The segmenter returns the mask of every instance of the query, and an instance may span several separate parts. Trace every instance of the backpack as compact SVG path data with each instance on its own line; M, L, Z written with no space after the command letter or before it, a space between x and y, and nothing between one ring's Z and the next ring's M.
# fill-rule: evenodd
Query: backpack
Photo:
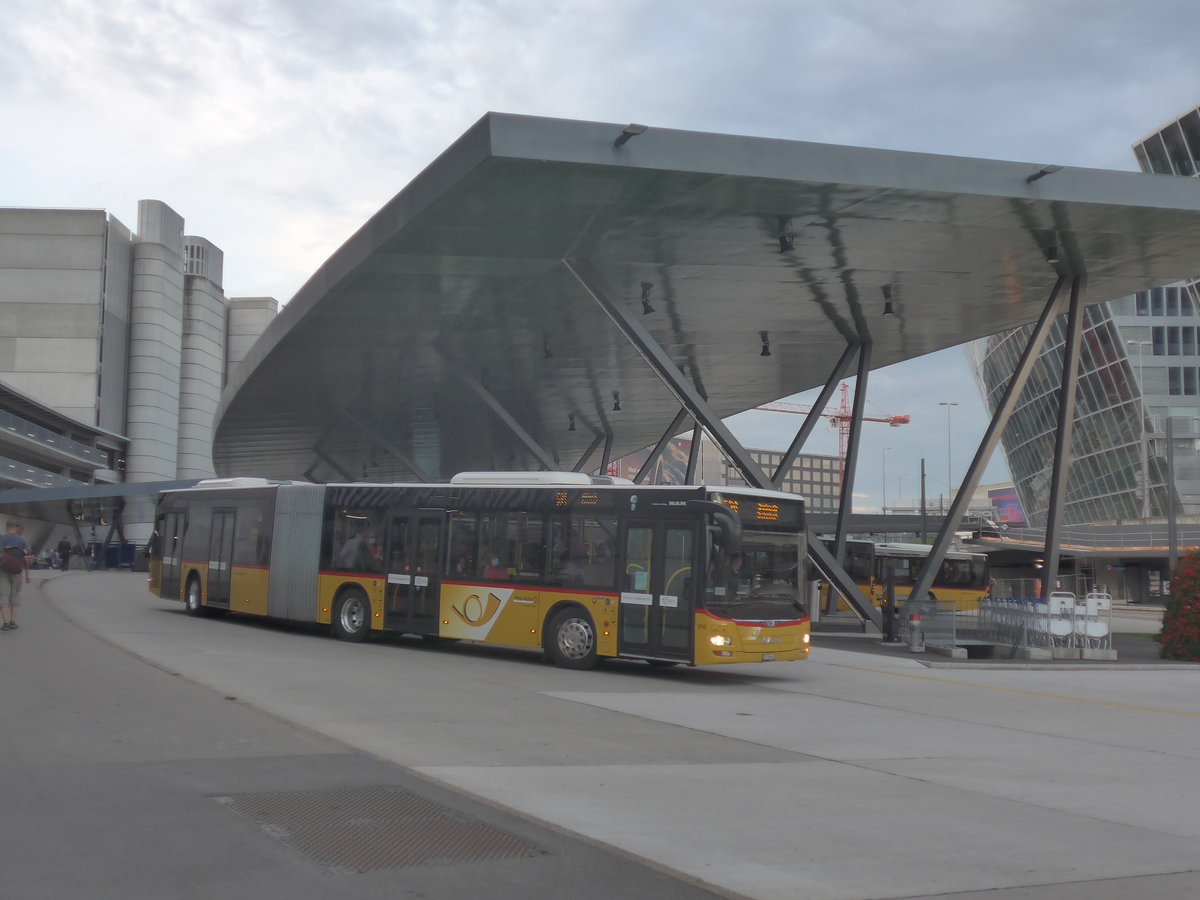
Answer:
M0 570L9 575L17 575L24 571L25 565L25 555L23 550L18 547L5 547L0 554Z

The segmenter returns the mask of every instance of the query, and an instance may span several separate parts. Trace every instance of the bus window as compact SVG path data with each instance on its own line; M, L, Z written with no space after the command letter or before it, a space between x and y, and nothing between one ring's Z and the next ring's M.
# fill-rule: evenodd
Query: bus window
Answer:
M616 532L616 519L608 517L601 518L560 516L552 516L550 523L550 557L552 566L550 583L571 587L586 587L611 590L615 588L615 556L612 543Z
M265 499L246 501L238 504L237 525L233 555L233 562L239 565L268 566L270 561L270 542L271 524L269 520L271 500Z
M450 551L447 557L447 567L446 576L450 578L470 578L476 574L476 561L478 557L478 524L474 514L460 512L449 519L449 541Z
M341 509L332 519L332 548L334 548L332 567L337 570L359 572L382 572L381 547L378 540L381 533L382 514L376 509Z
M478 577L497 578L497 567L507 570L509 578L526 583L541 583L543 579L545 548L542 517L536 514L520 513L486 514L480 518L480 555L476 568ZM491 575L484 574L490 567Z

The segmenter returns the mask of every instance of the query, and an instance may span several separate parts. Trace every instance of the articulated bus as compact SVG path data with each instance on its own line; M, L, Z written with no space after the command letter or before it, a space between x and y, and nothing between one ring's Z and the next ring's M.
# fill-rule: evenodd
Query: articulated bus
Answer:
M754 489L635 485L626 480L578 473L463 473L444 485L315 484L247 479L216 479L160 494L150 552L150 591L181 602L189 615L236 613L327 626L336 637L352 642L385 632L419 635L429 640L468 640L541 650L559 666L584 669L609 656L693 665L802 659L809 653L810 620L802 601L807 559L802 502L796 495Z
M931 548L929 545L912 543L877 543L851 539L846 546L845 569L866 596L878 607L885 601L887 570L889 562L894 566L895 596L898 602L905 602ZM930 600L954 601L956 610L976 610L980 599L988 593L990 582L988 559L986 554L949 550L930 587ZM839 599L839 608L847 608L844 599ZM826 541L831 550L832 542Z

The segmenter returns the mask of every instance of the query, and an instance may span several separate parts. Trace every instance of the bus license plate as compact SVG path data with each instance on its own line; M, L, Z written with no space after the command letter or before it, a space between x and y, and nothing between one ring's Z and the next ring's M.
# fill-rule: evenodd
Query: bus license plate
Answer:
M762 657L762 661L775 661L777 655L773 653L764 653Z

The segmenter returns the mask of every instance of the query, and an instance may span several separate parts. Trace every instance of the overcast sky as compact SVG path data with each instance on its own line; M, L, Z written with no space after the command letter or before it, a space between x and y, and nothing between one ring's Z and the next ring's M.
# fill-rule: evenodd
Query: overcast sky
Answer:
M224 250L226 294L288 298L348 236L485 112L495 111L1056 164L1136 170L1129 145L1200 102L1200 4L1194 0L785 0L558 0L340 0L4 0L0 5L0 206L102 207L133 228L139 198L162 199L185 217L187 233L205 237ZM875 373L869 393L869 414L911 414L909 426L866 425L855 507L879 508L886 468L888 501L916 494L920 458L926 458L931 497L947 489L947 408L951 417L951 482L959 480L987 421L962 350L951 350ZM750 412L734 425L750 446L785 447L800 417ZM836 433L822 430L810 450L836 452ZM1008 477L997 458L984 481Z

